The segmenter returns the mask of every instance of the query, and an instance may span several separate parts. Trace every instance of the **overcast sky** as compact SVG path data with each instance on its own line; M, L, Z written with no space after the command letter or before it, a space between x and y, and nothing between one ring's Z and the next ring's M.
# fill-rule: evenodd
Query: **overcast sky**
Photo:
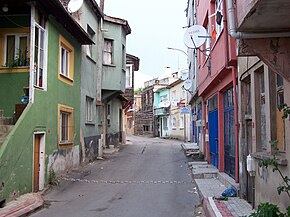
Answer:
M135 75L135 89L142 86L144 82L154 77L160 77L160 75L164 74L166 67L171 67L174 72L180 68L187 67L187 57L183 52L168 50L167 47L171 47L180 49L186 51L186 48L183 42L183 36L186 29L182 27L186 26L186 15L185 11L187 4L187 0L105 0L105 13L110 16L121 18L127 20L132 30L131 34L127 36L127 53L139 57L140 61L140 69Z

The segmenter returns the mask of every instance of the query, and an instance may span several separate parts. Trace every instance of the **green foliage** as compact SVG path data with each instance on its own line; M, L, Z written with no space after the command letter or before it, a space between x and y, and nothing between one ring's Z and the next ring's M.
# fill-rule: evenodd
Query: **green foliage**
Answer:
M143 92L143 89L141 88L137 88L139 89L134 90L134 94L139 94Z
M290 117L290 106L288 106L288 105L284 103L284 104L279 105L278 108L280 111L283 111L283 115L282 118L284 119L288 118L289 115Z
M257 212L251 213L250 217L285 217L288 215L281 213L278 206L267 202L268 203L263 203L258 206Z
M52 168L49 170L49 174L48 183L51 185L57 185L58 183L57 176L54 170Z

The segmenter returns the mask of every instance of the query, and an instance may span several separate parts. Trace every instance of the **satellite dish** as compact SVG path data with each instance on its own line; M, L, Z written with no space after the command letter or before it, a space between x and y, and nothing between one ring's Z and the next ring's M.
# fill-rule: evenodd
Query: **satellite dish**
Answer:
M194 49L198 48L204 44L206 40L207 32L205 28L203 26L199 25L195 25L190 27L189 27L186 31L184 35L184 43L188 48L192 48Z
M184 81L183 86L185 90L189 90L190 89L192 85L192 81L189 79L188 79Z
M184 81L185 80L187 79L189 75L188 71L182 71L180 75L180 79Z
M83 3L83 0L70 0L70 2L68 4L68 11L71 13L73 13L79 10L81 7Z

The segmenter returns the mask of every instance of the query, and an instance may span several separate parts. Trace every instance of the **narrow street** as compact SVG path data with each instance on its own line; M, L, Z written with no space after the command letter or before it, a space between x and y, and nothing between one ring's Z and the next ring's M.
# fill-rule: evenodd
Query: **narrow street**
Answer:
M159 139L133 136L129 138L128 144L121 146L120 151L109 156L103 161L96 161L69 174L64 178L62 178L60 184L50 190L44 195L45 203L45 207L32 215L34 217L38 216L45 217L59 216L64 217L129 217L184 217L197 216L194 213L195 206L200 203L199 196L193 183L190 172L187 166L187 160L180 147L181 141Z

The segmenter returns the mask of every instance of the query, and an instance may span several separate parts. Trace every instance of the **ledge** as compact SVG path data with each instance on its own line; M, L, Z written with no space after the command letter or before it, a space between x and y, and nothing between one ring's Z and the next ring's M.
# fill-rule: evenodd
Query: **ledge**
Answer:
M252 156L256 159L263 160L270 159L274 157L270 152L254 152L256 153L252 153ZM288 163L285 154L281 153L277 153L279 154L275 155L276 159L277 159L278 165L285 166L287 166Z

